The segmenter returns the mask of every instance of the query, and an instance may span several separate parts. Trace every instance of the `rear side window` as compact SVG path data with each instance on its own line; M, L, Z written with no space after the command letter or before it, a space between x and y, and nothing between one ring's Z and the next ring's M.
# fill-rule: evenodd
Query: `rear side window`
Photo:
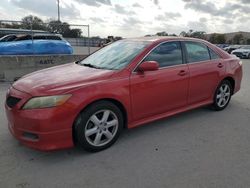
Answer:
M45 37L49 40L60 40L62 39L58 36L47 36Z
M145 61L156 61L158 62L160 67L164 67L176 65L182 64L182 54L180 42L167 42L162 44L161 44L154 49L144 60Z
M32 38L35 40L61 40L61 38L57 36L51 36L47 35L49 36L43 35L36 35Z
M185 42L185 46L187 51L187 58L189 63L195 62L206 61L210 60L210 56L207 46L201 43L195 42Z
M38 36L33 36L33 39L36 40L43 40L47 38L45 36L41 36L37 35Z
M220 59L220 56L211 49L209 47L209 50L210 56L212 60L216 59Z

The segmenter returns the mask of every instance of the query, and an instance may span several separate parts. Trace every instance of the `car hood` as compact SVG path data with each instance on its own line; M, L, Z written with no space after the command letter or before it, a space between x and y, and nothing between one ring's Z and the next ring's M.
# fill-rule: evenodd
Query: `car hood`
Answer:
M14 82L12 86L16 89L20 91L25 92L34 96L54 95L58 94L65 93L76 88L93 83L102 81L107 79L113 75L115 71L111 70L97 69L83 66L73 63L57 66L39 71L29 74L19 79L18 81Z
M246 53L250 52L250 49L235 49L237 50L233 50L232 53L235 52L243 52L241 53L248 52Z

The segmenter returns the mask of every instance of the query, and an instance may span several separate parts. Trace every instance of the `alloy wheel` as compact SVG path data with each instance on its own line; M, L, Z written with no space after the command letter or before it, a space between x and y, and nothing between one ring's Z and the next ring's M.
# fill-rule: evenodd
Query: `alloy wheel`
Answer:
M230 100L231 92L229 85L225 84L222 84L218 90L217 93L216 98L216 102L218 106L222 108L227 105L228 101Z
M110 110L105 109L107 110L101 110L95 113L91 116L90 117L85 127L85 137L88 143L93 146L102 146L108 144L115 136L118 129L119 123L118 119L115 113Z

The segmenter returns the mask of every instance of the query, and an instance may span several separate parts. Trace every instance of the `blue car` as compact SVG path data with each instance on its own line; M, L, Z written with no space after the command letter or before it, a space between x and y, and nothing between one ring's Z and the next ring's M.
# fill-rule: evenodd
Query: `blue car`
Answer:
M33 39L30 35L26 35L24 36L18 37L12 41L2 42L0 42L0 55L24 55L45 54L71 54L73 53L73 49L71 45L66 41L59 36L53 36L53 37L48 35L38 36L37 35L33 36Z

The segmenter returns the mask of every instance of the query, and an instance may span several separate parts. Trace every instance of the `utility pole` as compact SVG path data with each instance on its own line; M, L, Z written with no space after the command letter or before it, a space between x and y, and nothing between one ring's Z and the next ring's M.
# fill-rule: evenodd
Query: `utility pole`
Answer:
M58 10L58 20L60 23L60 0L57 0Z

